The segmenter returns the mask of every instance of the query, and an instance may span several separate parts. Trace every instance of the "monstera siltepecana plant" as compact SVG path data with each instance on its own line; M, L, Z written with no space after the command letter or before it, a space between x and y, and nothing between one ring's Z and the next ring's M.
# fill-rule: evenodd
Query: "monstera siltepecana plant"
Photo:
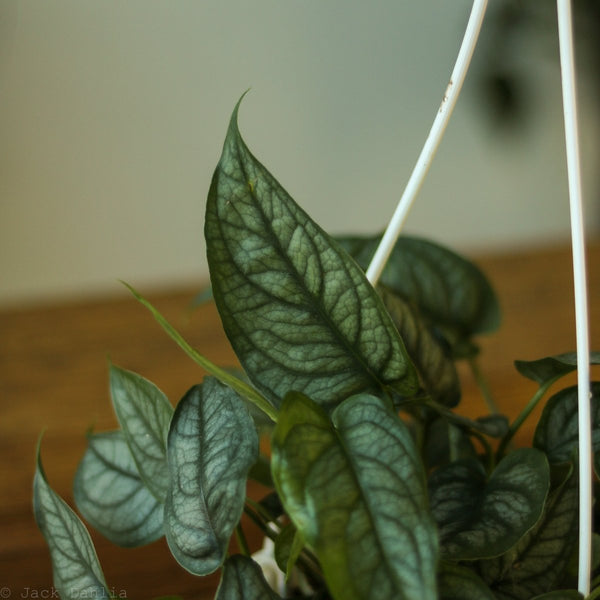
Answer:
M138 292L132 291L170 336L211 375L189 390L174 408L161 391L141 375L110 365L110 390L120 430L89 434L88 446L75 476L74 495L78 511L95 528L119 546L143 546L165 536L175 561L199 577L222 569L217 600L277 599L283 596L343 600L463 600L579 598L573 572L578 528L577 445L577 390L570 386L548 398L530 448L512 448L510 441L527 415L559 379L576 368L575 355L568 354L515 364L520 373L540 384L538 391L514 423L495 413L471 420L454 412L462 397L456 361L474 361L478 351L475 336L493 331L501 321L495 294L478 268L452 251L422 239L401 236L375 289L364 275L379 237L330 237L294 201L244 144L237 126L238 105L233 114L208 196L205 232L213 295L223 326L244 371L223 370L195 351ZM34 486L35 518L50 548L55 585L62 598L107 597L111 595L86 528L78 516L48 485L39 454ZM241 519L244 512L272 543L274 563L289 586L273 590L248 548ZM247 478L256 479L273 491L257 502L246 497ZM593 384L595 451L600 447L600 384ZM239 554L228 554L231 536L237 536ZM259 437L270 438L270 451L260 453Z

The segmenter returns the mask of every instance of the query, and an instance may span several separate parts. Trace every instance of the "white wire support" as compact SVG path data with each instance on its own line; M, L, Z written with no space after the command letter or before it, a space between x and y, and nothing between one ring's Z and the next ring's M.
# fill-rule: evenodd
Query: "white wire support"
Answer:
M376 285L403 226L409 211L418 192L421 187L443 135L461 90L479 34L487 6L487 0L474 0L467 26L454 68L437 114L425 143L402 196L368 268L366 274L367 278L372 285Z
M590 401L589 332L585 251L585 238L579 152L576 100L576 83L571 5L571 0L557 0L558 25L563 103L570 209L574 281L578 383L579 470L579 551L578 590L585 598L590 592L592 533L592 455Z

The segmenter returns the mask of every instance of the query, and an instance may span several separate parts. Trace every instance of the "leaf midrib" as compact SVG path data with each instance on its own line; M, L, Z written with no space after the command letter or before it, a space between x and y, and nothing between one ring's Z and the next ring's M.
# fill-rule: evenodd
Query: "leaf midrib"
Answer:
M372 506L372 502L369 501L369 495L361 484L358 475L358 466L356 462L353 458L344 438L337 427L330 423L330 428L333 432L350 466L350 470L363 503L371 525L371 529L377 532L376 540L380 556L384 557L387 573L394 582L397 590L402 589L402 582L397 579L393 566L382 544L380 528L373 515L374 511ZM354 424L349 428L344 429L346 432L359 425ZM379 429L379 424L369 421L368 422ZM414 538L411 531L407 530L407 535ZM414 543L414 547L418 547L418 543ZM368 421L363 421L361 425Z
M300 275L280 243L253 190L248 188L247 192L250 196L261 217L265 231L288 267L290 273L301 293L307 301L305 305L312 307L312 313L317 315L324 324L332 331L337 342L347 350L352 359L378 388L382 388L384 385L366 362L354 344L349 344L324 309L321 297L316 303L314 297L307 289ZM252 156L237 132L235 148L238 155L237 163L244 178L243 180L248 180L248 173L243 163L240 159L240 153L245 151ZM230 258L230 262L236 266L236 272L254 287L259 287L237 267L230 249L229 244L224 244ZM222 222L218 215L217 207L217 222L222 240L226 239L223 233ZM393 344L389 344L383 364L388 364ZM358 311L359 333L363 330L362 311ZM334 246L335 242L331 239L333 248L339 258L339 249ZM259 288L265 294L280 301L262 288ZM289 368L286 364L285 370L291 372L302 373ZM342 261L344 272L348 274L347 265ZM264 170L261 164L256 160L257 168ZM323 286L320 286L320 297L323 292ZM319 229L315 223L316 230L323 234ZM223 172L226 177L232 177ZM320 257L317 253L321 265Z

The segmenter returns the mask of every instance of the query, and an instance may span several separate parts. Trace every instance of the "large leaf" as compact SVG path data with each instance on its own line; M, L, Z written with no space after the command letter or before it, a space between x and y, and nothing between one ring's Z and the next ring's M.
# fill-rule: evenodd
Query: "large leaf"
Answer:
M571 460L578 446L578 386L572 386L558 392L549 399L545 406L535 431L533 445L547 453L550 463L558 463ZM600 454L600 382L593 382L591 387L592 391L591 405L593 450L595 455Z
M140 476L148 488L160 502L164 502L168 487L168 472L166 456L166 444L170 421L173 413L173 409L167 398L154 384L137 374L111 365L110 370L110 387L113 406Z
M542 385L567 374L577 369L577 356L575 352L572 352L548 357L532 361L525 361L519 360L515 361L515 366L519 373L525 377L533 380ZM590 364L596 365L600 363L600 352L590 352Z
M237 128L237 106L232 117L221 158L214 175L208 197L205 227L208 261L215 300L227 335L250 380L277 406L288 391L304 392L320 404L332 408L349 395L363 391L377 391L388 386L404 396L414 395L418 385L416 374L397 331L378 296L355 261L300 208L274 178L250 153Z
M250 414L237 393L209 376L202 385L191 388L177 406L168 436L168 453L170 484L165 509L165 525L167 541L174 556L181 565L193 573L200 575L211 573L222 564L232 532L239 521L244 505L246 480L249 469L256 462L258 454L258 439Z
M499 556L515 545L540 519L549 487L549 469L547 461L543 453L534 449L519 449L511 453L500 462L488 480L478 460L463 460L441 467L431 475L429 484L432 512L438 524L443 558L465 560Z
M470 337L475 334L496 330L500 322L500 309L495 293L483 273L472 263L446 248L423 239L407 236L400 236L393 250L379 281L404 299L417 305L422 313L435 325L452 332L459 337ZM364 269L368 267L382 236L369 237L348 237L340 240L343 245Z
M49 547L52 562L54 586L62 599L98 598L108 599L110 595L92 542L87 530L77 515L49 486L43 468L38 447L37 465L34 481L34 492L33 503L36 522Z
M121 431L89 435L87 449L79 465L74 482L74 498L79 510L88 522L116 545L127 547L134 547L150 543L163 536L163 505L149 490L140 476L130 450Z
M495 559L484 561L479 566L483 577L499 599L514 600L526 600L554 589L556 585L561 583L567 565L576 548L578 536L578 480L572 468L566 480L549 496L542 520L514 547L505 554Z
M280 596L273 591L269 586L264 577L259 566L250 558L239 555L234 555L227 559L224 565L223 575L216 595L215 600L281 600Z
M418 372L425 390L434 400L450 407L455 407L459 403L461 393L459 380L455 365L443 344L430 331L416 310L407 301L381 287L380 292L385 305L400 334Z
M440 593L440 600L496 600L492 592L482 579L475 574L471 569L450 563L443 563L440 567L438 582Z
M277 488L288 513L308 544L317 553L331 594L338 600L395 599L427 600L436 597L435 573L437 558L437 542L435 528L429 512L423 467L407 427L379 398L363 394L352 397L339 405L332 415L333 423L321 408L303 395L292 393L285 398L272 439L272 469Z

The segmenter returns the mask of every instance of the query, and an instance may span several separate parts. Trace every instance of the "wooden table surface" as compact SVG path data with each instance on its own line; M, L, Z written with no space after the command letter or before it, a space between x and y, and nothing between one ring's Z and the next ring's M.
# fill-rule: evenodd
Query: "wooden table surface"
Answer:
M146 310L134 300L129 298L0 311L0 524L0 598L53 598L49 553L32 517L31 500L35 448L40 432L44 431L42 454L48 479L53 488L72 504L71 482L78 462L84 450L86 429L105 430L116 426L109 399L107 379L107 357L116 365L136 371L155 382L174 403L204 375L201 370L164 334ZM510 254L475 258L488 274L499 295L504 316L500 332L480 340L483 351L481 363L501 410L513 418L535 391L536 385L518 375L513 366L513 359L534 359L575 349L571 257L566 245ZM117 549L92 532L107 581L116 595L142 600L172 593L187 599L211 597L219 577L197 578L182 570L170 556L163 541L136 550ZM212 304L190 313L187 309L195 290L187 288L149 298L197 349L222 366L236 363ZM600 316L600 243L589 244L588 255L592 347L600 349L600 331L594 326ZM462 368L464 398L460 409L473 417L486 412L469 373ZM525 444L532 432L531 420L516 441Z

